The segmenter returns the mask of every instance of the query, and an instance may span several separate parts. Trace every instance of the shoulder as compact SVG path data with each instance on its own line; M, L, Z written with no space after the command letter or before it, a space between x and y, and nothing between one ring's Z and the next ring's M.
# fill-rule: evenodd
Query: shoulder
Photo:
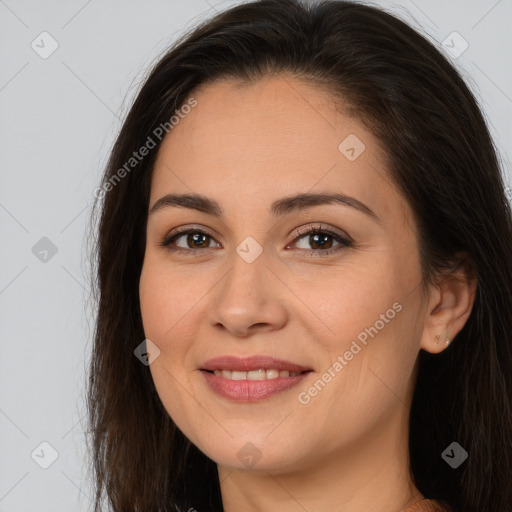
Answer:
M404 512L456 512L449 505L445 503L440 501L427 499L423 499L412 505L404 510Z

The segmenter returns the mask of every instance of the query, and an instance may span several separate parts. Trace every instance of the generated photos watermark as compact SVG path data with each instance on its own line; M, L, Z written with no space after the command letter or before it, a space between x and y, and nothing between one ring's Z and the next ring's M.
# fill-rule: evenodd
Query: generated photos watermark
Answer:
M357 335L357 340L353 340L349 349L345 351L342 355L338 355L333 364L323 373L322 373L317 381L305 391L300 392L298 396L299 403L306 405L325 388L327 384L341 372L368 343L368 337L374 338L404 307L397 301L375 322L373 326L366 328Z
M185 104L181 106L179 110L176 110L174 115L170 117L169 121L164 122L157 126L147 138L145 142L137 151L133 151L132 155L116 172L106 183L94 190L94 196L97 198L103 198L107 192L111 190L145 158L157 145L156 138L159 142L190 112L192 108L196 106L198 102L195 98L191 97Z

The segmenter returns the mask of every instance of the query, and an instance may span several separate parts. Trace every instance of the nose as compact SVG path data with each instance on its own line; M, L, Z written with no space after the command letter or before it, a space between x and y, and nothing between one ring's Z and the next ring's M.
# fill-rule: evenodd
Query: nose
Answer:
M232 265L220 282L211 292L215 296L210 314L210 324L217 329L224 329L235 336L240 337L246 337L256 332L263 332L281 329L287 323L288 313L283 299L286 292L286 286L278 279L273 271L268 265L268 261L264 252L250 264L237 253L233 253Z

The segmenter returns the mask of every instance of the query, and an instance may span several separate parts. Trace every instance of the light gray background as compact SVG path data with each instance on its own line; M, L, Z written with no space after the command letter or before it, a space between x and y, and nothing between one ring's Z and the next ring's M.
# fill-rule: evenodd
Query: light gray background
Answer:
M231 1L195 0L122 1L76 0L70 1L0 0L1 65L0 70L0 154L1 176L0 199L1 252L0 297L2 353L0 383L0 512L50 512L91 510L92 489L86 471L84 386L91 342L93 320L86 306L89 291L84 237L93 198L108 152L145 70L178 35L214 12L238 3ZM455 30L470 44L465 52L454 60L477 96L484 110L511 184L510 156L512 152L512 56L512 0L404 0L374 2L396 13L441 43ZM45 236L57 247L57 253L43 262L31 250ZM45 60L31 48L32 41L48 49L50 40L40 41L45 30L58 42L58 49ZM46 470L34 461L51 463L51 449L41 443L46 441L59 455Z

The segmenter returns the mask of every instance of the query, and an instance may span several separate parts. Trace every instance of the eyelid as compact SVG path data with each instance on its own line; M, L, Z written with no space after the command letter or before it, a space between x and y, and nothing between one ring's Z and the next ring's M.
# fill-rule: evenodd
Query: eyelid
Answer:
M295 236L290 242L286 244L286 250L294 242L301 238L318 233L323 233L336 239L339 245L333 248L325 249L296 249L303 253L309 255L325 256L354 246L354 241L346 232L322 223L311 223L294 229ZM189 225L176 228L167 233L158 244L173 252L189 254L196 253L203 253L214 248L212 247L197 249L175 247L171 248L170 244L182 236L192 233L201 233L211 238L216 244L220 244L216 239L216 235L213 235L209 229L199 225Z
M199 225L188 225L186 226L181 226L170 231L165 234L162 238L158 245L164 246L168 246L171 242L180 237L180 235L185 235L191 233L200 233L204 234L208 236L217 243L223 245L216 241L216 236L209 229ZM176 250L178 251L183 248L177 248ZM205 249L202 250L211 249L209 248Z
M353 242L353 240L346 232L339 229L323 223L319 222L320 223L309 223L304 226L300 226L294 229L296 236L292 241L294 241L297 237L301 237L315 232L323 232L346 239L348 241ZM301 228L305 228L301 233ZM318 226L315 224L319 224Z

